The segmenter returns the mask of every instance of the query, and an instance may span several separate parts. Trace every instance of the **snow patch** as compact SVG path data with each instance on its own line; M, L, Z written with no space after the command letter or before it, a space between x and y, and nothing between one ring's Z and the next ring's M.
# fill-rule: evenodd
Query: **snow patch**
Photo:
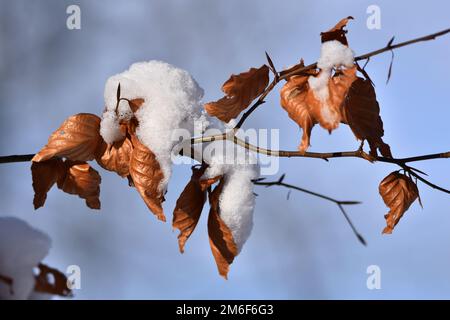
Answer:
M11 294L9 285L0 280L0 299L27 299L32 297L35 281L33 270L44 258L48 253L51 246L51 241L49 237L40 231L33 228L24 221L13 217L0 217L0 275L13 279L13 294Z

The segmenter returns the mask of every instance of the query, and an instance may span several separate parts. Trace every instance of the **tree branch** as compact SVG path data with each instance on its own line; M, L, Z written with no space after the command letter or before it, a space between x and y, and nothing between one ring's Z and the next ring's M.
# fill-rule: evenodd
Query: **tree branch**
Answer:
M256 110L259 106L263 104L265 98L281 80L285 80L290 77L295 75L299 75L309 70L317 68L317 62L311 64L307 66L304 66L303 59L299 64L275 74L274 79L252 106L243 114L234 129L236 131L240 128L252 112ZM393 45L391 40L385 47L380 49L355 57L355 62L367 59L367 61L371 57L409 45L420 42L433 40L450 32L450 28L432 34L410 40ZM272 70L273 63L269 56L266 54ZM275 71L274 67L272 71Z
M337 200L328 196L311 191L294 185L288 184L284 182L285 174L284 174L276 181L265 181L265 178L254 180L253 184L267 187L274 186L281 186L306 193L326 200L335 203L338 207L342 213L353 232L357 238L360 242L362 244L366 246L367 244L363 236L358 232L345 210L343 206L346 205L353 205L362 203L357 201L343 201Z

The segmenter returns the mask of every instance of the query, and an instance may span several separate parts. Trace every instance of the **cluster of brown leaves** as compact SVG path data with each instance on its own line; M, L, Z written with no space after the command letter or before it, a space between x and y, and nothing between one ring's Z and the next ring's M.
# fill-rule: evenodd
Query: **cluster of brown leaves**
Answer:
M64 192L77 195L85 200L88 207L95 209L100 209L99 195L101 178L98 172L86 162L94 159L104 169L116 172L119 176L128 178L130 185L135 187L150 210L162 221L166 221L162 206L164 197L159 188L160 183L165 177L153 152L140 142L135 133L139 121L134 117L119 124L124 138L111 144L106 143L100 135L100 119L97 115L81 113L70 117L50 136L47 145L34 156L31 168L35 194L34 205L36 209L44 205L48 192L55 183ZM200 168L193 168L192 177L178 199L173 216L173 227L181 230L178 236L180 251L184 252L184 245L197 224L208 195L211 208L208 220L208 231L211 249L220 274L226 278L230 265L238 252L231 233L220 217L219 198L225 179L221 176L210 179L200 179L207 167L204 163ZM133 113L137 111L144 101L143 99L128 100ZM260 78L264 68L252 71L258 74L250 76ZM249 104L253 98L247 96L236 98L247 100ZM211 190L215 182L219 182L215 189ZM118 91L118 101L120 101L120 85Z
M162 205L164 198L158 186L160 182L164 177L159 164L152 151L142 144L135 135L135 130L138 123L135 117L120 123L120 128L123 134L123 139L112 144L106 144L99 132L100 126L100 118L92 114L81 113L70 117L50 136L47 145L38 152L32 160L32 167L33 187L35 192L34 203L35 209L44 205L49 190L56 183L58 188L69 194L74 194L86 200L87 206L93 209L100 209L100 202L99 198L101 177L98 172L86 162L95 159L103 169L116 172L119 176L128 178L131 185L135 186L148 207L160 220L165 221ZM144 101L142 98L141 99L127 100L133 112L137 111Z
M398 223L404 214L415 200L418 199L421 206L422 206L419 195L419 193L416 182L413 181L411 177L398 171L394 171L382 180L379 186L379 192L385 203L391 210L385 215L387 225L384 229L382 233L391 234L394 228Z
M228 273L229 267L238 253L237 248L230 230L222 220L220 216L219 199L224 183L224 178L220 176L210 179L202 179L202 176L207 167L204 163L200 168L193 167L191 180L188 183L177 200L176 207L173 214L173 227L180 230L178 238L180 252L184 252L184 248L185 244L197 225L207 197L209 198L210 209L208 220L208 231L210 246L218 268L219 274L226 278ZM212 185L219 181L219 183L212 189Z
M379 150L384 157L392 157L389 145L383 142L382 138L384 134L383 123L379 114L380 110L376 99L375 90L369 78L365 79L357 76L358 67L356 64L351 68L336 71L328 81L328 97L325 102L317 98L308 82L309 77L317 77L321 74L320 70L314 69L306 71L302 74L290 77L280 91L281 101L281 106L287 111L289 116L302 128L303 134L299 147L299 151L305 153L310 144L311 131L315 124L319 124L331 133L332 130L336 129L340 122L349 125L356 138L363 141L368 140L371 156L377 156ZM227 122L236 117L249 106L251 102L265 92L269 79L269 67L264 65L259 68L252 68L248 71L230 77L221 87L226 96L216 101L205 104L205 108L209 115L214 116L223 121ZM345 28L348 22L353 17L346 17L328 31L321 33L322 42L336 40L348 47ZM323 114L324 108L338 120L330 122ZM366 76L366 72L359 69Z
M373 86L370 80L356 76L357 66L350 68L336 71L328 82L328 88L329 96L326 101L322 101L316 97L308 82L308 77L316 77L320 75L320 70L313 70L300 75L290 77L281 90L281 105L287 111L289 115L303 130L303 134L299 150L304 153L310 145L310 137L313 126L318 123L324 128L330 132L336 128L338 123L334 124L324 119L322 111L325 107L341 122L349 125L358 140L368 140L371 156L377 156L377 148L383 156L391 157L390 147L381 140L384 134L382 121L379 115L380 111ZM336 40L347 46L348 42L344 28L351 17L342 20L329 31L322 33L322 42Z

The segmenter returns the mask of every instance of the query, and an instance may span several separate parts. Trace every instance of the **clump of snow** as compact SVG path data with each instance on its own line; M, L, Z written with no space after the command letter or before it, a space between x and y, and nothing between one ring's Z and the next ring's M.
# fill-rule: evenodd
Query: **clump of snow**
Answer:
M9 285L0 280L0 299L27 299L32 297L35 281L33 270L44 258L48 254L51 244L50 238L45 234L33 228L25 222L19 219L12 217L0 217L0 275L7 277L13 280L13 293L11 294Z
M326 69L330 69L334 67L338 67L343 66L349 68L353 66L354 58L354 54L351 48L347 46L336 40L327 41L322 43L321 50L321 54L319 60L318 58L317 67L323 70Z
M216 141L207 145L204 155L204 161L210 165L205 172L203 178L212 178L223 174L225 182L219 201L220 217L231 231L239 253L251 232L253 224L253 214L255 206L255 196L253 191L254 185L252 181L260 176L260 168L254 154L230 141Z
M119 121L118 117L114 111L107 110L103 114L102 120L100 126L100 133L103 138L105 142L110 144L116 141L121 140L124 136L120 129Z
M349 68L353 66L354 60L354 53L349 47L336 40L331 40L323 43L321 47L321 55L317 63L317 67L321 69L320 73L316 76L310 76L308 79L308 84L313 91L314 95L323 105L321 112L323 119L333 127L337 127L340 121L340 115L336 110L332 110L328 105L329 91L328 82L332 75L333 68L337 68L344 67Z
M106 108L101 125L102 129L101 133L105 141L120 139L120 133L117 125L117 121L109 116L109 112L114 112L116 105L116 93L119 82L121 86L121 97L129 99L144 98L144 103L135 114L139 122L136 132L138 139L154 153L163 171L164 177L159 186L161 191L165 192L171 173L171 151L178 142L173 139L174 130L185 129L191 133L203 126L202 122L206 121L201 101L203 94L203 90L188 72L161 61L137 62L127 70L108 79L105 88L105 100ZM125 119L131 115L128 105L120 103L118 120Z

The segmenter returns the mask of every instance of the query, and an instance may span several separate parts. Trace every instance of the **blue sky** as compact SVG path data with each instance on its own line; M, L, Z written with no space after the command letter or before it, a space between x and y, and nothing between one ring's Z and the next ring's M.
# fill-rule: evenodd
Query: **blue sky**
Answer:
M31 178L28 163L0 165L2 216L18 216L48 233L54 242L46 262L63 270L70 264L81 265L82 289L76 292L76 298L89 299L212 299L216 298L307 299L450 298L450 198L419 183L424 209L414 203L391 236L381 235L387 209L378 194L378 182L396 167L386 164L371 164L358 159L335 159L329 162L311 159L280 159L280 173L287 173L286 181L336 198L364 201L361 205L348 208L348 213L369 244L366 248L359 244L334 204L294 191L287 202L285 189L256 189L258 194L253 233L233 265L227 282L218 276L208 243L205 219L201 221L182 255L178 251L176 236L169 223L162 224L149 213L139 195L115 174L101 170L102 179L101 192L102 210L93 212L79 199L56 190L50 192L45 207L33 212ZM264 51L269 52L278 69L289 66L304 58L307 63L317 60L320 50L320 32L329 29L341 18L351 15L356 19L349 24L348 42L358 55L384 46L393 35L399 42L448 28L449 1L412 2L408 1L212 1L202 0L180 1L0 1L0 78L1 115L0 137L1 155L35 152L46 143L48 135L68 116L80 112L102 113L105 80L137 61L159 59L188 70L205 90L205 102L221 97L220 86L231 75L265 63ZM390 144L394 155L400 157L450 150L448 80L450 47L449 36L396 50L391 81L385 84L391 54L374 57L366 68L375 83L385 130L385 141ZM279 105L278 90L274 90L266 102L246 123L246 128L280 128L281 149L295 149L302 134ZM338 151L355 149L358 144L348 127L342 126L331 135L317 127L313 132L311 151ZM190 174L189 166L179 166L174 170L164 211L169 215ZM433 160L415 165L429 174L432 182L449 187L449 161ZM77 3L81 9L82 29L75 31L66 30L66 6ZM381 30L368 30L366 9L371 3L381 7ZM381 267L381 290L368 290L366 268L374 264Z

